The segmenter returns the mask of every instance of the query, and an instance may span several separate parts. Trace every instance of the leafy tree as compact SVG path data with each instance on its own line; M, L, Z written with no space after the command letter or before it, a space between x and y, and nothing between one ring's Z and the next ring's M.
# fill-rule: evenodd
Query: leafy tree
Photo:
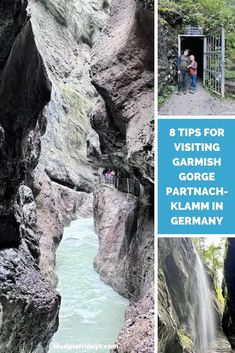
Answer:
M223 240L222 239L219 245L209 244L211 245L207 246L205 244L204 238L194 238L193 240L199 253L199 254L203 261L208 267L210 269L214 284L217 289L221 286L220 279L220 274L223 269L223 252L224 248L223 244Z
M205 33L209 33L222 27L224 27L226 32L227 46L227 56L229 57L235 54L235 35L234 37L235 30L235 0L159 0L159 11L164 10L171 9L181 14L183 23L183 25L198 25L203 27Z

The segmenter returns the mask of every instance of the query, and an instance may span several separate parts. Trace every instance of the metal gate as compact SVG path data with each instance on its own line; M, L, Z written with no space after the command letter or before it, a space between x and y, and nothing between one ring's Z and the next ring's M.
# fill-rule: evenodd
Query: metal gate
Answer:
M225 32L223 28L219 31L211 34L204 37L204 60L203 67L204 65L203 76L203 85L211 91L224 97L225 93Z
M217 94L224 97L225 93L225 32L223 28L216 32L208 35L204 35L197 30L191 33L190 34L188 28L185 34L178 36L178 56L182 55L181 54L182 41L186 38L201 38L203 41L203 83L204 87Z

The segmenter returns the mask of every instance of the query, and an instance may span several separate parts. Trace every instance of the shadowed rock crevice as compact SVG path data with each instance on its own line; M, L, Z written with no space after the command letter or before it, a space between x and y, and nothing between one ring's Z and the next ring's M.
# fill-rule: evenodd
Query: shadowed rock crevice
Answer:
M0 216L0 250L8 248L18 248L20 243L20 234L19 225L16 221L16 220L13 214L8 216Z
M29 179L33 169L37 163L40 151L40 132L38 124L39 120L39 115L43 108L50 98L50 92L51 86L45 71L44 65L36 47L30 22L28 21L20 33L16 38L7 61L3 69L0 74L0 107L1 113L0 122L1 128L4 133L4 138L1 149L0 171L1 193L2 203L7 201L9 209L13 203L18 187L22 181Z
M20 0L16 1L12 0L2 0L0 4L0 70L1 70L9 54L13 44L15 38L20 31L23 27L27 18L27 14L26 10L28 2L27 0Z
M231 345L231 348L234 349L235 347L235 260L234 256L235 246L235 239L229 238L227 246L227 252L225 257L224 268L224 288L225 302L225 306L222 325L223 325L223 329Z

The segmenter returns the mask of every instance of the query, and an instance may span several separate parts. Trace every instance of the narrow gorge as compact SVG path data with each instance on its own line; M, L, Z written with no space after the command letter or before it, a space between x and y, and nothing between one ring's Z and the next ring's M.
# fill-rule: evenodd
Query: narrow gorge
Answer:
M208 237L199 239L183 238L165 238L159 239L159 260L158 283L159 290L158 303L158 325L159 353L222 353L232 353L234 348L234 253L234 239L227 238L214 240Z
M117 344L112 353L154 353L154 288L153 191L154 187L153 108L154 69L153 64L154 11L152 0L68 0L2 0L0 6L0 246L0 353L33 353L60 352L52 343L60 336L62 344L89 343L83 320L78 317L75 323L64 330L64 308L63 303L70 288L74 296L67 310L75 310L75 305L85 305L91 295L84 279L89 275L94 287L94 308L99 304L99 293L103 293L104 298L113 298L106 309L104 302L101 311L106 310L105 324L107 328L112 327L112 310L116 311L115 329L110 334L110 344ZM103 176L106 170L113 170L116 178L112 182ZM79 224L69 248L67 232L73 232L74 224ZM88 232L86 222L94 223L94 230ZM69 261L67 266L59 272L71 255L77 262ZM86 317L91 326L96 322ZM66 277L70 282L62 282Z

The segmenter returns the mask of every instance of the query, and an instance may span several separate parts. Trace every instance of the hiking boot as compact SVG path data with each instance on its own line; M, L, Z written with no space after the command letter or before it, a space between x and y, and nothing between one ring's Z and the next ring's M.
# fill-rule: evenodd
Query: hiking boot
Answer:
M185 91L182 93L187 94L187 92Z
M177 94L178 95L180 95L181 97L182 93L183 92L178 91Z
M190 90L189 93L192 94L195 92L192 90Z

